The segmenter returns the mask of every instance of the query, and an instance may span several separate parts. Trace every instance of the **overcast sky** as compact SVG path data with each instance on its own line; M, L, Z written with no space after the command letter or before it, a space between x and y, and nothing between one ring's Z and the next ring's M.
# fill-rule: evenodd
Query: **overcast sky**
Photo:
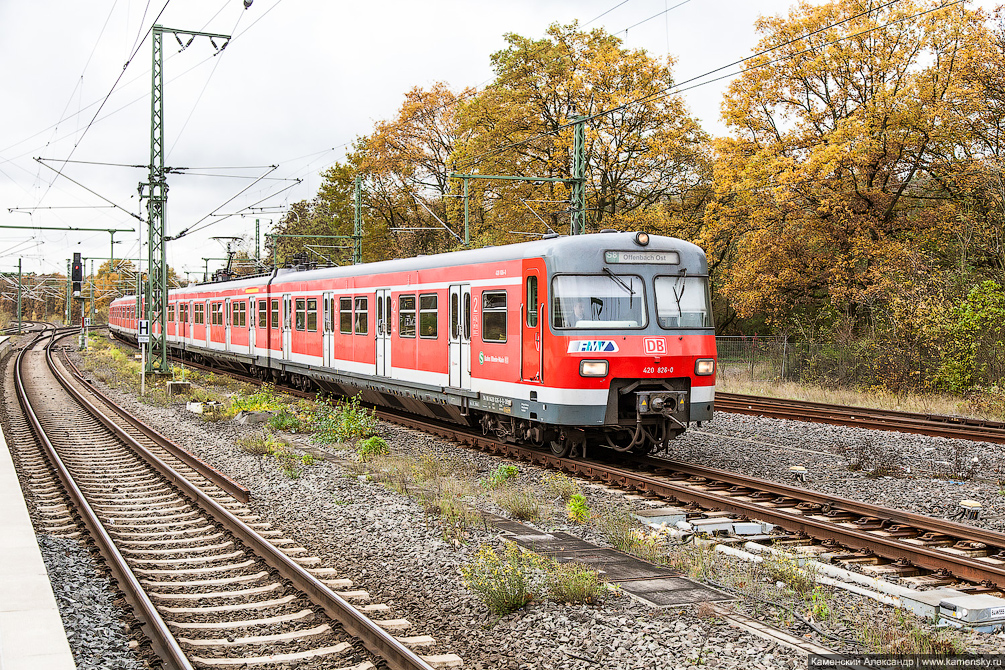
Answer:
M245 236L253 245L256 216L246 208L265 205L273 211L259 215L263 237L286 205L315 196L321 170L342 158L347 145L396 113L407 89L443 81L456 90L491 82L490 54L504 47L504 32L541 38L550 23L578 21L587 28L601 27L657 58L670 53L677 59L676 78L680 82L749 55L757 40L753 24L759 15L786 14L792 2L785 0L517 0L494 2L453 0L342 2L330 0L255 0L247 10L241 0L0 0L0 225L135 229L140 223L126 212L142 214L136 186L147 178L147 170L89 163L149 164L151 43L146 31L166 5L157 23L173 28L235 35L218 57L208 39L198 38L183 52L172 35L164 35L166 165L191 169L169 177L168 235L190 228L200 229L168 244L168 262L178 272L203 270L203 258L224 257L225 242L212 237ZM109 233L0 229L0 272L15 270L21 257L26 271L66 273L66 259L78 251L87 259L110 255ZM723 134L718 107L728 80L687 91L686 102L709 132ZM138 233L116 234L115 257L137 257ZM215 215L245 212L223 221ZM273 164L279 167L257 182Z

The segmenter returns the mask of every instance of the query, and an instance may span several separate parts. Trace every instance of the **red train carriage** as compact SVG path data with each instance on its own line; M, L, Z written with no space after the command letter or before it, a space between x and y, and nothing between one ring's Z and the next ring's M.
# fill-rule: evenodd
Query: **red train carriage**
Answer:
M714 399L716 354L704 253L696 245L672 238L626 233L600 233L353 266L302 271L280 269L267 276L190 287L170 292L166 323L168 342L175 355L204 360L272 379L347 395L361 394L366 402L472 425L507 439L548 445L561 456L595 443L644 453L663 446L692 422L711 419ZM135 338L135 298L127 296L112 303L110 328L118 337Z

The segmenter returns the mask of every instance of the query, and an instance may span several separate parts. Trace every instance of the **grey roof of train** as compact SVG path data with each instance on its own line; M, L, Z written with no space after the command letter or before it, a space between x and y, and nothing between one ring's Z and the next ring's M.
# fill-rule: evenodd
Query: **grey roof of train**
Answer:
M565 236L506 245L456 251L433 255L381 261L359 265L320 268L314 270L280 273L272 281L272 285L332 278L352 277L387 272L440 268L476 263L540 257L549 258L561 253L564 259L561 270L565 272L594 272L599 271L591 257L592 253L609 250L652 251L680 251L680 268L686 268L689 275L707 275L707 263L704 252L695 244L680 239L650 234L650 243L643 248L634 242L636 233L621 233L597 233L575 236ZM172 290L173 294L194 293L249 286L256 286L268 281L269 275L223 282L201 284Z

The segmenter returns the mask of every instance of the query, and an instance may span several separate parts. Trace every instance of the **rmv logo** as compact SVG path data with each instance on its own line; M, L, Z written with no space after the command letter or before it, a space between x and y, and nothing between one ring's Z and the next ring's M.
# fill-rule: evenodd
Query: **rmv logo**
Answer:
M568 353L605 353L616 352L619 350L616 342L608 340L574 340L569 343Z
M666 355L668 352L666 339L661 337L657 338L651 337L643 337L644 353L648 355Z

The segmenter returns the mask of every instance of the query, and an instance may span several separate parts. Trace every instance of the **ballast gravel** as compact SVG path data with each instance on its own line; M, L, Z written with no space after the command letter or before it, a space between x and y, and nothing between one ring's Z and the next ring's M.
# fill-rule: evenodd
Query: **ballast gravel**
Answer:
M145 666L128 647L129 639L123 632L122 610L114 602L109 579L99 574L98 565L78 540L39 534L38 538L44 563L52 581L53 589L77 670L142 670Z
M488 525L473 529L464 543L448 541L438 523L414 500L357 474L338 460L352 458L348 451L303 468L299 478L288 479L272 461L243 452L236 440L262 432L261 426L244 426L228 421L211 422L184 410L184 403L164 408L138 402L134 396L105 387L108 396L164 434L252 490L251 508L346 578L391 608L387 618L406 618L414 625L407 635L433 635L438 645L421 653L453 653L462 657L466 668L536 669L625 668L803 668L805 655L730 626L713 616L700 616L702 607L654 608L620 595L596 606L535 603L516 613L497 618L463 585L459 571L481 544L499 545L498 533ZM810 472L807 486L823 492L946 517L954 515L959 498L975 498L984 504L984 517L973 523L1001 530L1002 499L992 481L952 479L942 476L965 458L978 458L974 470L985 475L1003 466L1001 447L933 438L718 413L715 419L672 443L670 457L791 483L788 467L803 464ZM412 430L381 423L381 431L394 453L467 461L482 478L504 461ZM595 487L584 488L591 507L625 500L622 494ZM602 544L585 529L551 518L543 527L571 532ZM520 480L540 481L542 470L519 462ZM312 449L306 436L286 436L296 446ZM890 479L866 471L888 469L898 475Z

